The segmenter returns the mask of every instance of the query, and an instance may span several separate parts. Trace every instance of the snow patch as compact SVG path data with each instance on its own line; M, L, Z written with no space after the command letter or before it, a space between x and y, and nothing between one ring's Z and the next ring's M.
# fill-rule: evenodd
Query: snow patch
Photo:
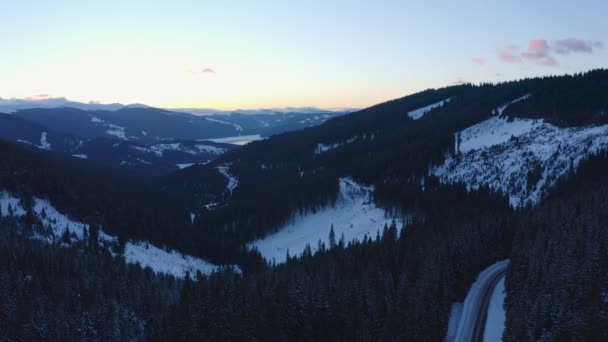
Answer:
M234 189L238 186L239 182L237 178L231 174L230 174L229 170L230 166L226 165L223 165L216 168L218 171L228 179L228 182L227 187L231 195L233 193Z
M582 161L590 156L608 148L608 125L561 128L540 120L520 119L507 120L497 117L493 117L461 132L460 153L455 156L448 156L443 163L432 172L444 183L463 182L470 190L484 186L508 195L512 206L518 207L530 204L538 204L547 190L571 169L575 169Z
M218 143L226 143L236 145L241 145L241 146L249 143L253 141L261 140L263 139L260 134L256 134L254 135L236 136L220 138L208 139L202 139L198 141L210 141Z
M195 277L198 271L204 274L208 274L218 270L219 266L209 263L204 260L168 249L162 249L144 241L130 241L125 244L124 256L127 263L138 264L143 267L150 267L154 272L167 274L182 278L189 273L191 277ZM36 232L33 238L49 243L55 243L59 241L67 228L72 238L83 241L86 224L72 219L61 213L46 199L34 198L33 210L36 215L49 230L42 234ZM0 206L3 215L9 215L9 205L14 216L24 216L26 213L19 199L2 190L0 194ZM119 238L107 234L100 228L99 237L99 242L116 243Z
M432 110L436 108L441 107L446 103L447 103L454 98L450 96L450 98L437 102L415 110L409 112L408 114L412 119L417 120L421 118L426 114Z
M157 144L150 146L150 149L137 148L141 151L149 152L153 152L157 157L162 157L165 151L177 151L187 153L192 155L196 155L200 154L205 153L220 155L226 152L226 150L215 146L200 144L195 145L191 148L181 143L166 143L164 144Z
M464 153L473 150L490 147L496 145L509 141L513 137L517 137L525 134L543 125L542 120L516 119L509 119L496 116L468 128L460 132L460 139L459 152Z
M353 240L361 241L366 237L375 238L377 232L381 233L386 223L390 225L392 220L383 209L377 207L373 202L373 187L363 186L348 178L340 178L339 183L339 193L335 206L329 206L314 213L309 213L301 215L294 215L293 221L285 225L277 232L262 239L251 242L248 247L257 249L267 261L273 261L277 263L285 262L287 251L292 256L301 255L308 244L314 254L317 250L319 240L329 247L329 232L333 224L336 242L343 236L346 243Z
M512 104L525 100L531 96L530 94L525 94L527 95L522 96L503 105L497 108L497 113L499 116L503 114L504 110L511 104Z
M40 143L40 148L43 149L49 150L51 149L51 145L47 140L47 134L46 132L42 132L41 134Z
M116 137L123 140L127 140L125 133L125 128L123 127L112 124L106 124L106 126L110 128L105 132L108 134Z
M188 273L191 278L196 278L196 273L209 274L218 270L219 266L210 263L198 258L179 253L173 250L167 250L159 248L146 242L128 242L125 247L124 257L127 263L138 264L143 268L150 267L154 272L172 275L179 278L184 278Z
M88 159L88 155L86 154L76 154L71 156L74 156L72 157L83 159Z
M320 143L316 145L315 152L314 150L315 155L319 155L333 149L339 148L340 147L351 143L358 139L356 138L358 137L352 137L348 139L340 142L329 144L324 144Z
M182 163L180 164L176 164L176 165L179 169L183 169L189 167L193 165L195 165L195 163Z

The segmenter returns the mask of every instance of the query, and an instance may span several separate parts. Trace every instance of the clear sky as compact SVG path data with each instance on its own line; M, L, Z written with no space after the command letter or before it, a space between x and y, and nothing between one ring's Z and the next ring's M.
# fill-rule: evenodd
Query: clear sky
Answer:
M540 75L570 73L608 66L608 1L493 0L359 1L291 1L202 1L126 1L26 1L0 0L0 97L60 96L79 101L139 103L162 107L192 107L225 109L297 106L314 106L328 108L363 107L425 89L463 82L493 82Z

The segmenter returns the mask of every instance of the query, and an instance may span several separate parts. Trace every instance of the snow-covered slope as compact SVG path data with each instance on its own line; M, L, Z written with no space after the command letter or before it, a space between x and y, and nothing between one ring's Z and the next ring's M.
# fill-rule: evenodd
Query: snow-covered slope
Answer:
M423 107L409 112L408 114L412 119L417 120L424 116L427 113L436 108L443 106L444 104L449 102L452 98L449 98Z
M218 172L220 172L223 176L227 178L228 181L227 186L228 191L229 189L230 194L232 194L234 190L239 184L238 178L230 173L230 166L228 165L224 165L217 167Z
M301 255L307 245L310 245L312 252L316 252L319 240L329 247L329 232L333 224L335 235L337 241L343 236L346 243L353 240L361 241L366 236L374 238L377 232L382 230L385 224L390 224L392 220L383 209L376 207L372 200L373 188L360 185L347 178L341 178L339 183L340 188L337 203L332 207L327 207L316 212L294 217L292 222L286 225L276 233L251 243L249 248L255 248L269 261L280 263L286 260L287 250L291 256Z
M488 119L456 134L456 149L460 152L455 156L446 158L445 162L433 171L443 183L461 182L473 189L485 186L509 195L511 205L515 207L530 204L537 204L549 188L572 168L576 168L581 161L593 154L608 148L608 125L564 128L553 125L542 120L521 119L493 116ZM501 106L497 112L502 112L506 106Z
M358 137L352 137L350 138L339 142L328 144L318 143L316 146L314 153L317 155L319 155L330 150L335 149L340 147L351 143L358 139Z
M208 274L216 271L219 267L199 258L183 254L173 250L159 248L145 241L128 241L125 246L124 257L127 263L138 264L143 267L150 267L154 272L168 274L177 277L185 277L188 272L191 277L195 277L197 272ZM46 199L34 198L33 212L41 221L44 229L33 232L33 238L50 243L58 243L65 245L61 240L63 234L68 229L71 240L75 241L84 239L87 225L81 222L72 219L56 210ZM0 191L0 206L2 215L23 216L26 212L21 204L19 199L4 191ZM117 244L118 239L100 230L99 235L99 244L107 247Z

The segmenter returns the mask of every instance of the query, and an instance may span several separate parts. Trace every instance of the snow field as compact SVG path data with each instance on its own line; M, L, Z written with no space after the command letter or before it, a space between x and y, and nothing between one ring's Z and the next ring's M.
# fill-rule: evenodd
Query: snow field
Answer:
M309 213L301 215L295 215L292 222L285 225L277 232L262 239L251 242L248 247L257 249L267 261L279 263L286 262L287 250L291 256L301 255L308 244L314 254L317 250L319 240L329 247L329 234L332 224L337 242L343 236L346 243L353 240L362 241L365 237L374 238L378 232L382 233L385 224L391 225L392 220L383 209L376 207L372 200L373 188L360 185L348 178L340 179L338 200L334 206L329 206L314 213Z

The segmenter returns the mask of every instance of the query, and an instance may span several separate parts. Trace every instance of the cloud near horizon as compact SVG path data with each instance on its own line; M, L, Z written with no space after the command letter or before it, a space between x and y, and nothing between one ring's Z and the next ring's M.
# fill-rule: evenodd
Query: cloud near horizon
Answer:
M579 39L564 39L551 42L544 39L533 39L529 41L526 49L522 51L515 45L509 45L499 52L499 59L507 63L521 63L527 61L537 65L548 66L557 66L558 62L554 55L557 54L562 55L566 55L574 53L593 53L598 49L603 48L603 44L600 42L587 41Z

